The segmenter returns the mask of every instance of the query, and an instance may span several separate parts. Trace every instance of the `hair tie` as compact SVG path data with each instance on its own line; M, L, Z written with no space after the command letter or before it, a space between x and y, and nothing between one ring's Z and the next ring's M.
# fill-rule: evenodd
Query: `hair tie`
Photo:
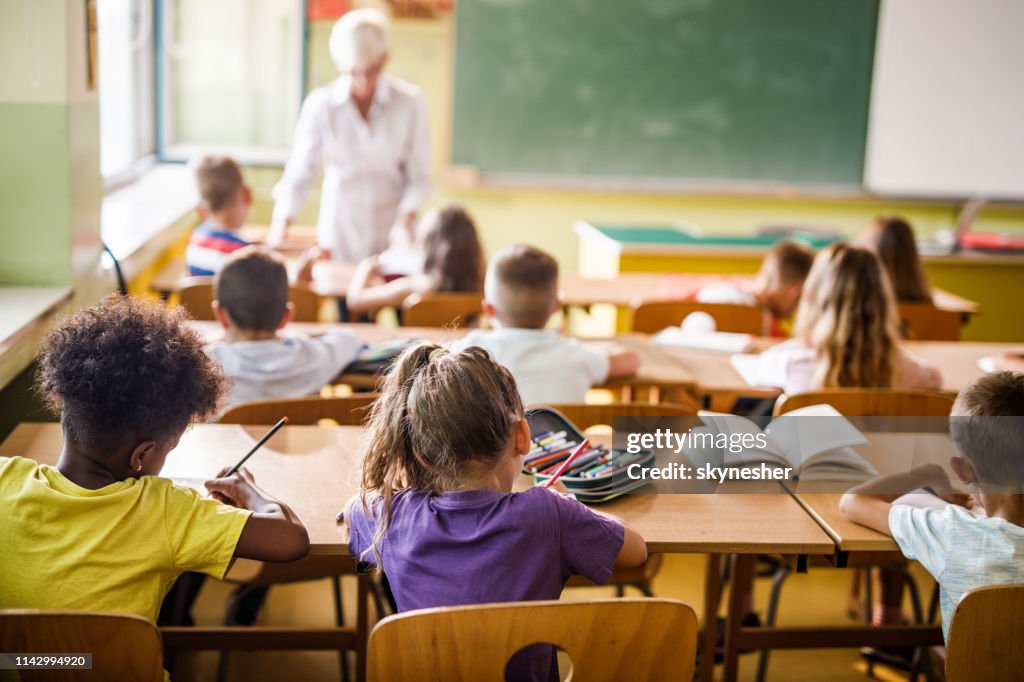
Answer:
M427 362L429 363L435 360L439 355L447 352L447 349L443 347L438 347L430 352L427 357Z

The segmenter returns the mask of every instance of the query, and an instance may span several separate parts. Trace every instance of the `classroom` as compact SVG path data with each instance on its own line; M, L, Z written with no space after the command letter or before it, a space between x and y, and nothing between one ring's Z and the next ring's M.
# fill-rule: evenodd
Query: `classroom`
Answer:
M1024 445L1024 94L1019 87L1024 4L1010 0L672 0L6 0L0 6L0 389L0 680L272 682L735 680L973 682L1024 677Z

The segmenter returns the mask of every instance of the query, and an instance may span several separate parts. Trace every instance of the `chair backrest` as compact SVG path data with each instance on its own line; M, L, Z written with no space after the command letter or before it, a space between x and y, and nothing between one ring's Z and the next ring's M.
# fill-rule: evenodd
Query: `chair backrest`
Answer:
M899 304L898 309L905 335L908 339L917 340L956 341L961 340L962 326L962 313L924 304Z
M957 605L952 618L946 647L945 678L950 682L995 682L1010 679L1018 679L1024 669L1024 649L1021 645L1020 634L1024 626L1024 584L985 586L968 591Z
M773 413L777 416L806 406L825 403L831 405L843 415L852 417L885 416L944 417L950 414L955 398L954 394L936 391L905 389L853 388L832 388L780 396L776 402Z
M417 327L446 327L450 326L458 328L477 325L482 313L482 304L483 294L479 292L435 292L431 293L412 294L402 302L402 322L404 326Z
M370 682L388 682L414 679L427 681L470 680L504 680L505 665L512 655L526 645L549 642L563 649L573 661L572 679L593 682L624 680L691 680L695 667L697 619L691 607L681 602L662 599L615 599L584 602L539 601L426 609L390 616L377 624L369 639L368 669Z
M231 407L218 419L218 423L253 425L273 425L283 416L288 416L289 423L297 425L315 425L320 419L331 419L344 426L357 426L362 424L369 414L369 409L378 396L375 392L342 397L308 397L264 400L241 403Z
M20 670L20 679L24 682L39 680L54 681L77 681L122 679L143 682L160 682L164 679L162 647L160 633L152 622L136 615L76 611L0 610L0 651L11 652L58 653L92 653L92 670Z
M690 406L665 403L654 404L640 403L577 404L560 404L548 405L561 413L581 431L599 425L612 425L612 417L653 417L676 416L696 416L696 409Z
M178 289L180 304L186 308L190 317L197 320L215 320L211 307L214 295L213 280L208 277L189 277L181 280ZM317 322L319 317L320 299L318 295L306 286L299 284L289 286L289 299L294 307L294 313L293 320L299 322Z
M656 334L667 327L680 325L687 316L695 312L705 312L715 320L717 331L743 333L759 336L764 334L764 313L759 307L737 304L707 303L692 301L652 301L642 303L633 307L633 332Z

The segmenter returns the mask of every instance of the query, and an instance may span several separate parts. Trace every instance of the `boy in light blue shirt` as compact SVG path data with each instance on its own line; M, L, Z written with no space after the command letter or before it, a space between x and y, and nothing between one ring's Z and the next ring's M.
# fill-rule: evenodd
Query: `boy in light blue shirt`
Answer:
M943 635L948 638L950 622L957 603L968 590L986 585L1024 583L1024 388L1024 374L1001 372L984 375L962 390L954 405L950 421L950 434L957 447L957 456L952 458L949 465L971 492L970 496L953 489L943 467L926 464L905 473L888 475L854 488L842 497L840 506L844 514L853 521L893 536L907 558L918 560L939 582ZM951 503L942 508L922 508L892 503L903 494L923 487Z

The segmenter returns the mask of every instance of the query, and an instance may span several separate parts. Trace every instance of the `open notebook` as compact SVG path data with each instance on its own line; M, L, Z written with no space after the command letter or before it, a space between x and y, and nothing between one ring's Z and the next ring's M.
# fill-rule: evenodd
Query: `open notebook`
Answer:
M780 467L791 467L795 477L805 481L862 481L878 474L877 469L850 447L869 443L860 431L830 405L823 404L804 407L776 418L763 430L750 419L730 414L706 411L698 413L706 425L703 429L713 434L749 434L753 435L764 434L765 447L734 452L723 449L707 449L687 448L686 454L697 468L708 462L715 466L759 467L763 464Z
M653 344L658 345L682 348L693 350L706 350L733 353L741 353L747 350L752 346L754 339L752 335L739 333L695 330L691 330L678 327L668 327L657 334L652 338Z

